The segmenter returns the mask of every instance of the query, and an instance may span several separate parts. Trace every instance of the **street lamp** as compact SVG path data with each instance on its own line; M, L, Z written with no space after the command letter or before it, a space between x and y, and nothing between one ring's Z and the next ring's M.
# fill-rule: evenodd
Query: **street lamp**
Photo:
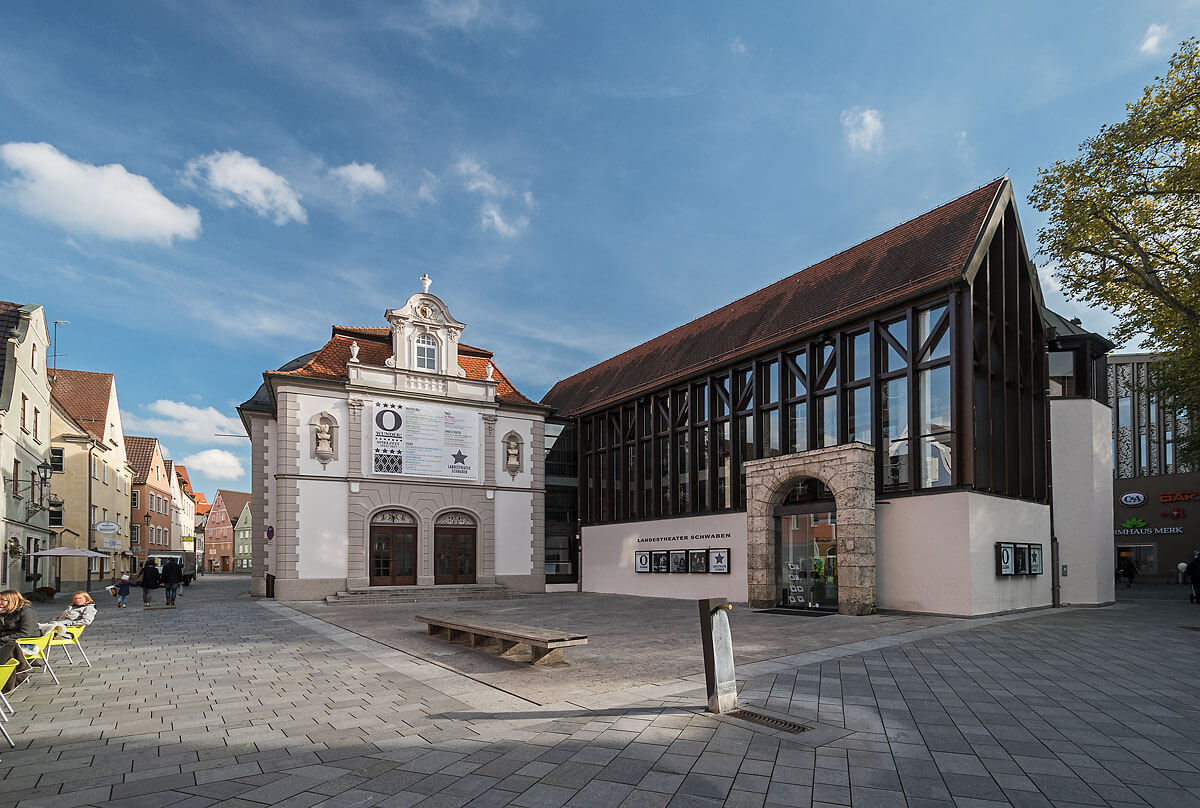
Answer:
M52 465L47 461L45 461L38 465L37 469L41 483L46 484L50 481L53 469Z

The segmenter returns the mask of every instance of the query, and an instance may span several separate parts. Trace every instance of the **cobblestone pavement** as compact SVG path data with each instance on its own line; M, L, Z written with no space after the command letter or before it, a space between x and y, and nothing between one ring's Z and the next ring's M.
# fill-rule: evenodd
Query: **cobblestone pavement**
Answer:
M245 579L207 576L188 589L177 610L104 607L83 640L96 667L57 665L61 687L42 675L18 689L13 699L18 714L7 724L17 744L0 762L0 806L246 806L502 806L541 807L732 806L1200 806L1200 606L1152 600L1100 609L1045 612L1003 621L964 621L741 665L741 703L799 719L812 731L793 734L702 713L703 688L684 678L540 706L273 602L254 602L244 595ZM533 676L571 676L571 669L526 670Z

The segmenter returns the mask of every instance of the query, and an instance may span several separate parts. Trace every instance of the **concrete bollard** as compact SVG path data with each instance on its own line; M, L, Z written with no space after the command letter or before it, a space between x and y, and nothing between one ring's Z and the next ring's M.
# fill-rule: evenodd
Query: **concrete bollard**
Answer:
M724 598L698 599L701 625L708 707L709 712L720 714L738 710L736 682L731 633L727 614L733 606Z

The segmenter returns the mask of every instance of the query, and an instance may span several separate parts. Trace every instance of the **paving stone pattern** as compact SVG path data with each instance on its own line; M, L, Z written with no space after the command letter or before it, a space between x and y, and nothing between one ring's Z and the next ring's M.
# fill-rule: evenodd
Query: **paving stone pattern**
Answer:
M1101 609L1042 612L1016 620L938 626L921 635L854 643L742 666L741 703L802 719L813 730L796 736L703 713L703 693L693 680L650 684L542 706L274 603L248 599L245 578L206 576L187 590L177 610L104 607L83 638L96 667L58 665L61 687L43 676L19 688L13 700L19 713L8 725L18 745L0 762L0 806L195 806L519 806L523 808L709 806L1200 806L1200 631L1200 607L1177 601L1152 601ZM570 676L569 668L541 672L526 666L531 676Z

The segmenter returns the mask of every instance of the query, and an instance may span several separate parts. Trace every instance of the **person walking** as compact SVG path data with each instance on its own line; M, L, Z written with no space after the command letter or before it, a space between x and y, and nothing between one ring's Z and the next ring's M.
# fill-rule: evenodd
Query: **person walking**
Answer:
M132 586L129 574L123 574L121 581L116 587L117 608L127 608L127 599L131 591Z
M1137 568L1131 558L1126 557L1123 561L1120 569L1122 574L1126 581L1127 589L1131 589L1137 576L1138 572Z
M139 584L143 591L143 607L150 607L151 591L158 588L161 583L161 576L153 558L148 558L142 569L139 579Z
M166 606L174 607L179 587L184 578L182 567L175 558L169 558L164 565L161 574L161 581L165 589Z
M1193 558L1187 565L1185 570L1190 580L1191 588L1189 597L1189 601L1195 603L1200 603L1200 551L1194 551Z

